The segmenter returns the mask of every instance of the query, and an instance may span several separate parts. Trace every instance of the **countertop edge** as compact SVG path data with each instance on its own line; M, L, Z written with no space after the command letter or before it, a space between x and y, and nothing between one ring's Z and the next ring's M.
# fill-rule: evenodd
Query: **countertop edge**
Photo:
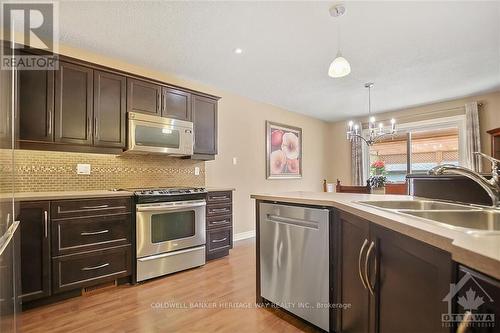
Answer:
M55 200L78 199L107 198L110 197L132 197L133 193L125 191L60 191L62 192L56 191L58 192L19 192L14 194L14 201L34 201ZM2 193L0 195L0 199L11 199L11 194Z
M452 237L446 237L424 229L406 224L384 215L388 214L395 215L398 213L384 211L368 207L361 209L356 206L354 202L348 204L330 199L319 199L297 198L292 197L288 198L281 195L265 194L252 194L250 197L257 200L271 201L311 205L324 206L340 209L346 212L360 217L378 225L438 248L450 253L453 260L457 262L500 280L500 260L474 251L463 247L456 244L456 239Z

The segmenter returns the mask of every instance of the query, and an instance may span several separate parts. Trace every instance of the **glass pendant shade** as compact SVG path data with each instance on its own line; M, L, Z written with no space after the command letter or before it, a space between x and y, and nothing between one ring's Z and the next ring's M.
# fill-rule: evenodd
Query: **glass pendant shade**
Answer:
M330 65L328 72L329 77L338 78L346 76L351 72L351 68L349 62L339 53L338 53L336 58L334 59Z

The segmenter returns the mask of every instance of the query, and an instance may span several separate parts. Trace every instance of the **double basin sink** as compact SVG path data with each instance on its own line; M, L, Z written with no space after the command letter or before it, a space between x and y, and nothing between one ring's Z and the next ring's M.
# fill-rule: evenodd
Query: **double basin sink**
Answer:
M453 229L460 230L468 233L495 234L500 234L500 210L488 207L458 204L431 200L417 200L383 201L359 201L359 203L381 209L395 212L423 219L437 223Z

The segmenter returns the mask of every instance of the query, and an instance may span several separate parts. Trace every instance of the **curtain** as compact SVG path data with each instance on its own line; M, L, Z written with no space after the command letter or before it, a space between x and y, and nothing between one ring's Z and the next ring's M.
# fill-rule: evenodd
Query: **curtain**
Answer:
M352 175L352 181L353 185L365 186L364 176L364 172L363 149L363 141L359 138L354 138L351 142L352 167L353 168Z
M480 136L480 132L478 112L478 105L477 101L465 104L466 124L466 157L467 167L475 171L480 172L482 169L482 161L481 157L474 154L474 152L481 152Z

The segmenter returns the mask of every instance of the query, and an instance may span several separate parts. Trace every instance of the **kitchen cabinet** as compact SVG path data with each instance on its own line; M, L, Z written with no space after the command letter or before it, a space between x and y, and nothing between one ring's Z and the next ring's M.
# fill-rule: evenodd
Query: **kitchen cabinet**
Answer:
M217 112L218 104L217 100L205 97L204 96L192 95L193 105L192 103L193 111L193 115L192 115L194 126L194 155L190 158L206 160L214 159L217 152Z
M451 257L449 253L352 215L341 211L338 215L338 222L341 228L341 244L338 255L341 262L341 278L339 282L341 291L341 303L352 303L352 309L342 312L338 321L338 329L344 332L408 332L418 330L424 332L449 332L449 328L442 325L441 314L447 313L447 304L442 300L448 293L453 274Z
M22 140L49 142L54 142L54 70L21 70L18 75L19 85L18 101L19 127L19 138Z
M222 257L228 255L230 250L233 246L232 208L232 191L212 191L207 193L206 220L206 260L210 260Z
M21 239L21 292L20 299L24 302L30 301L49 296L51 294L50 263L50 226L49 222L50 206L50 201L39 201L35 202L21 202L19 212L18 220L22 222L20 223Z
M125 135L126 119L126 79L124 76L102 71L94 71L94 103L93 112L94 122L93 145L99 147L112 147L125 148L126 139Z
M147 81L131 78L127 78L127 112L138 112L147 114L161 116L161 97L162 89L160 85Z
M25 202L21 202L18 217L21 222L21 299L24 309L64 298L67 291L71 297L83 288L121 279L127 279L132 273L132 234L131 199L127 197L103 198Z
M454 313L464 314L466 309L474 314L479 314L483 319L483 321L475 322L471 321L464 317L462 322L467 328L461 331L457 329L457 332L468 333L490 333L497 332L500 325L500 306L497 304L500 299L500 281L464 266L459 264L456 284L461 286L455 295L450 295L456 305ZM476 309L467 309L467 301L474 302L468 306L476 307L475 301L479 301Z
M91 68L71 63L64 62L60 62L59 69L56 73L55 84L55 141L61 143L85 145L92 145L92 134L93 126L92 122L93 96L93 72Z
M497 159L500 159L500 128L496 128L488 131L486 132L491 135L491 156Z
M181 90L162 87L162 108L161 115L165 117L188 121L191 121L192 117L191 110L192 105L191 100L191 93Z

